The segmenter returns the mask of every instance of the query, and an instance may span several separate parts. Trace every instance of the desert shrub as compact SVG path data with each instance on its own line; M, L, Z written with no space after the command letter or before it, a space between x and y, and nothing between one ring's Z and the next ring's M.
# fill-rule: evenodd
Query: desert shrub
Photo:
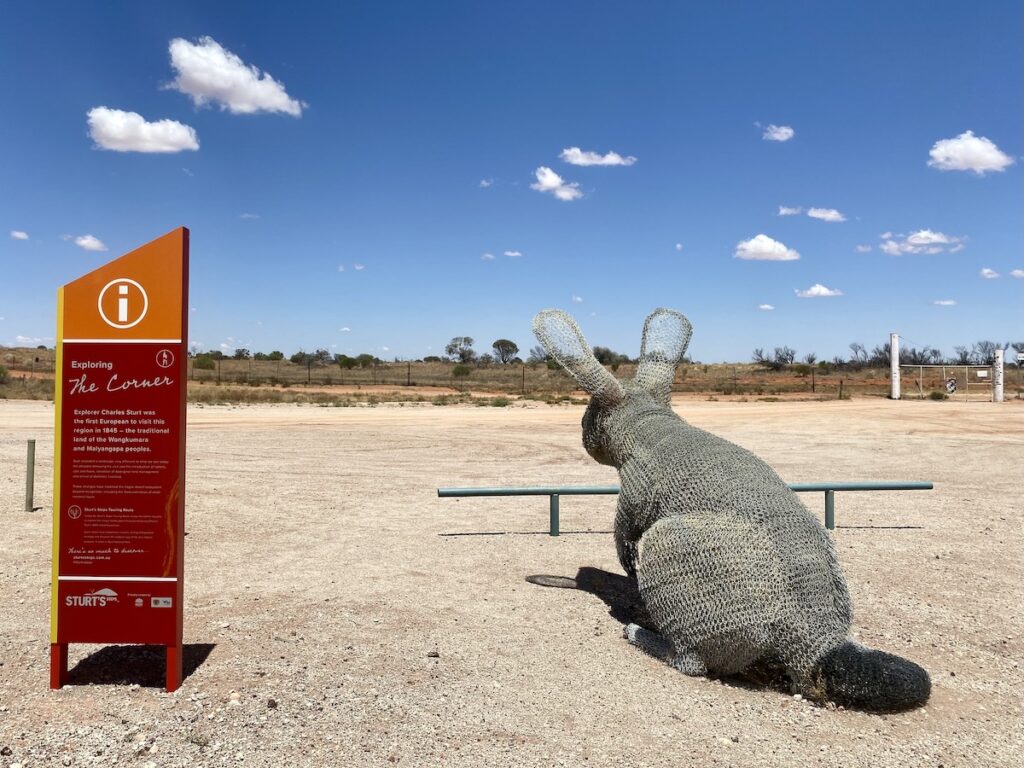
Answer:
M8 369L4 366L0 364L0 384L7 382L9 374Z
M464 378L469 376L472 372L472 368L468 365L459 363L452 367L452 376L458 378Z
M193 368L201 370L214 370L216 366L215 362L211 356L205 354L196 356L193 360Z
M490 399L489 405L493 407L507 407L511 401L506 397L497 396Z
M933 390L928 394L928 399L935 401L948 400L948 395L946 392L938 390Z

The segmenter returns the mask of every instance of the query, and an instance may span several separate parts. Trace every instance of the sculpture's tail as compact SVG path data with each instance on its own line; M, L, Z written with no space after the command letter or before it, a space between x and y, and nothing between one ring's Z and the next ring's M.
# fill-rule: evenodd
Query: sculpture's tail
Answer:
M822 697L838 704L865 710L882 712L903 710L922 705L928 700L931 689L930 677L923 668L910 661L894 655L867 648L847 640L822 657L817 664L813 673L814 686Z

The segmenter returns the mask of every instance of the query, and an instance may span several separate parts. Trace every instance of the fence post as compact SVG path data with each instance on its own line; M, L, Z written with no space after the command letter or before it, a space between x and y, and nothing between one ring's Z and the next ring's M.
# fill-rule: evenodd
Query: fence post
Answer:
M25 509L26 512L32 512L34 508L34 476L35 446L36 440L30 439L27 444L27 465L26 476Z
M559 536L559 494L550 494L549 523L549 536Z

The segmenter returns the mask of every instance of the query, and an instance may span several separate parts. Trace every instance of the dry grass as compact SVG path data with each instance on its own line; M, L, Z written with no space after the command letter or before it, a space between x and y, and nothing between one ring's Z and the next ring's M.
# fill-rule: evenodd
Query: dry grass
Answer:
M338 365L306 367L286 361L220 360L213 370L195 369L189 359L190 401L203 402L313 403L344 406L368 401L371 395L359 394L360 388L372 388L379 401L416 401L419 396L400 393L423 388L456 392L527 397L550 402L573 395L575 384L561 369L550 369L546 365L510 364L473 367L469 377L455 379L451 363L394 362L343 371ZM751 363L724 364L681 364L672 387L675 392L756 399L782 396L812 399L833 399L850 396L886 397L889 392L889 371L883 368L840 369L828 364L813 366L793 366L776 372ZM0 363L9 370L8 384L0 383L0 398L52 399L53 349L0 348ZM904 370L902 391L905 398L928 398L931 392L946 391L942 369L925 369L922 381L916 371ZM1024 397L1024 374L1015 366L1006 366L1006 398ZM950 366L945 375L958 377L957 400L965 397L966 374L963 367ZM983 381L973 380L969 399L988 399L991 393ZM635 374L635 364L622 364L612 371L618 378L629 379ZM199 385L220 386L216 392L208 392ZM44 384L28 383L39 378L50 380ZM281 393L295 388L296 394Z

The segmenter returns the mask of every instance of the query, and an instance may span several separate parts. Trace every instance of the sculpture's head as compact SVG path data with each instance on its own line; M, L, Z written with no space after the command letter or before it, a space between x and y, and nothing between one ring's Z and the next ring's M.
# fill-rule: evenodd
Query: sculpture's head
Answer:
M614 435L623 415L639 417L646 412L669 409L671 387L677 365L684 355L692 335L692 326L682 314L674 310L658 308L645 320L639 364L633 381L620 382L597 360L573 318L561 310L544 310L536 315L533 322L534 332L545 349L579 384L592 398L583 419L583 442L588 453L598 462L615 466L622 453Z

